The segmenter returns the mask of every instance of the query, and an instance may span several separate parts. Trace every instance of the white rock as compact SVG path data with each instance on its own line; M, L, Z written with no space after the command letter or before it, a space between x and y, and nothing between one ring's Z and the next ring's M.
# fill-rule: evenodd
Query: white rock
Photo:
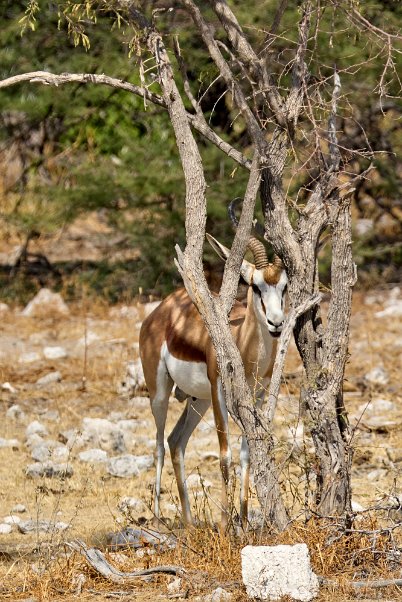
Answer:
M78 340L76 346L79 348L92 345L94 343L99 341L101 337L97 334L94 332L89 330L87 333Z
M43 424L36 420L33 420L26 428L25 433L27 438L33 435L46 436L48 435L48 432L46 428Z
M171 595L173 594L177 594L180 592L182 584L182 579L180 578L174 578L167 586L168 593Z
M31 455L33 459L39 462L45 462L51 460L57 462L65 462L69 459L70 451L66 446L54 441L45 441L40 444L33 447L31 451Z
M187 489L192 491L208 489L212 488L212 483L208 480L197 474L190 474L186 480Z
M54 293L46 288L42 288L32 300L27 305L23 310L21 315L30 317L37 316L48 316L49 314L68 315L69 311L68 307L63 300L59 293Z
M381 311L374 313L375 317L380 318L392 318L401 317L402 315L402 301L399 301Z
M143 308L144 317L147 317L151 313L160 305L160 301L155 301L153 302L144 303Z
M127 477L136 476L152 467L154 461L153 456L136 456L128 454L109 459L107 466L107 472L113 476L125 478Z
M66 463L57 464L50 461L42 462L37 462L28 466L26 469L26 476L30 478L48 477L49 478L57 477L64 478L68 478L73 475L73 471L72 466Z
M91 463L91 464L95 463L99 463L106 462L108 458L107 452L103 450L98 448L93 448L95 449L90 449L79 453L79 458L82 462Z
M67 352L64 347L58 346L47 346L43 348L43 353L46 359L62 359L67 357Z
M375 385L379 385L383 386L387 384L389 380L389 376L385 369L381 366L377 366L371 370L367 373L366 373L364 377L366 381L370 384Z
M40 378L36 381L36 384L40 386L47 386L47 385L56 383L61 381L62 379L61 373L58 371L52 371Z
M15 516L12 515L4 517L2 522L6 524L12 525L16 525L20 523L21 522L21 518L19 516Z
M352 499L351 505L353 512L363 512L365 509L362 505L357 502L353 500Z
M7 439L0 437L0 448L9 448L16 449L20 446L20 442L16 439Z
M381 398L377 398L368 403L361 404L358 409L360 413L366 412L372 414L376 414L387 413L395 410L395 405L392 401L385 399Z
M81 436L87 443L107 451L111 451L121 453L127 450L124 438L124 433L120 427L107 419L95 418L90 418L88 417L83 419L82 424Z
M18 528L22 533L35 532L41 532L62 531L68 529L69 525L63 522L57 522L49 520L43 519L36 520L22 521L18 524Z
M297 544L293 545L263 546L246 546L241 552L243 582L250 597L265 600L278 600L285 595L295 600L309 601L318 595L319 587L318 579L311 569L308 549L306 544Z
M27 509L26 508L23 504L17 504L12 508L11 512L16 513L25 513Z
M118 388L118 393L123 394L133 391L139 388L145 388L145 379L141 361L138 357L138 359L131 361L127 362L126 367L126 371L125 375Z
M123 305L125 306L111 308L108 315L112 318L125 318L135 320L137 320L139 316L139 312L137 308L132 306Z
M232 595L231 593L220 587L217 587L212 593L207 595L202 599L206 602L225 602L231 600L233 596Z
M356 233L359 236L363 236L367 234L373 230L374 225L374 221L371 219L366 218L356 220L354 225Z
M0 534L8 534L12 532L12 525L4 523L0 523Z
M17 393L17 389L14 387L8 382L4 382L1 387L2 390L7 391L11 393Z
M130 510L136 512L140 512L144 511L145 505L143 501L137 498L125 496L118 502L117 508L122 512L126 512Z
M41 418L50 421L54 422L58 422L60 419L60 415L58 411L59 410L47 410L45 411L40 413Z
M45 443L44 438L39 435L36 433L32 433L34 434L28 436L26 440L26 444L28 448L32 450L34 446L41 445Z
M13 404L15 405L10 406L6 412L6 418L12 419L18 421L23 421L25 418L25 414L24 412L18 404Z
M4 302L0 302L0 314L2 314L6 313L10 310L9 306L5 303Z
M149 397L139 396L134 396L129 399L128 403L129 405L129 409L130 409L135 412L135 411L144 409L148 409L150 406L150 401Z
M385 469L377 468L372 470L367 474L367 478L369 481L373 481L377 482L384 478L387 474L387 470Z
M25 352L27 353L22 353L19 357L18 362L21 363L27 364L28 363L32 363L40 360L41 358L40 354L36 352Z

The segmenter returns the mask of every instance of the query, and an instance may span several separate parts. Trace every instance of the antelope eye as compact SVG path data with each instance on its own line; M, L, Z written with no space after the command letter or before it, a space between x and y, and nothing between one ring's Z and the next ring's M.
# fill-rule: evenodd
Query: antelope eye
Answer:
M253 283L252 285L252 289L255 294L260 295L260 291L257 285Z

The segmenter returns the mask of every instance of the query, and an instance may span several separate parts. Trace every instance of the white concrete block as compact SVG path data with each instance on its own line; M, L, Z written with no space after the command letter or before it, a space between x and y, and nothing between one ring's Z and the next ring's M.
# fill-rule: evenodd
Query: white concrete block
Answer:
M285 595L293 599L308 602L317 596L319 588L318 578L311 569L308 549L306 544L297 544L293 545L263 546L246 546L241 553L243 582L250 597L263 600L278 600Z

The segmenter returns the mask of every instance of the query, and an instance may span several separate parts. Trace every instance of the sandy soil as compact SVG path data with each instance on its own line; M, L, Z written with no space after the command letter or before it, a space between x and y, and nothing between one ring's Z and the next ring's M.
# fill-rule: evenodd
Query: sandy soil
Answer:
M49 433L44 439L65 442L68 429L82 430L83 417L137 420L136 427L126 445L126 454L147 455L154 453L154 425L145 391L134 396L119 391L119 384L125 379L125 363L138 357L138 333L144 309L139 308L137 317L120 315L118 309L89 305L85 307L72 306L68 317L23 317L19 307L1 314L0 384L8 382L14 390L2 386L0 406L0 438L18 440L14 447L0 448L0 522L11 513L16 504L24 504L27 512L18 515L22 520L43 518L68 523L68 531L22 535L15 527L10 534L0 535L0 553L4 561L0 573L3 580L1 599L24 599L31 590L44 599L50 590L52 599L58 599L57 590L32 585L32 574L39 574L42 582L47 574L35 565L55 563L54 549L59 542L79 537L89 545L105 546L110 532L117 532L127 520L117 508L123 496L133 496L142 502L132 514L137 521L152 519L151 505L154 468L129 479L113 477L106 472L105 464L87 464L78 459L79 452L92 446L72 446L68 460L75 472L71 478L27 478L25 468L34 462L26 442L26 428L34 420L41 421ZM346 373L345 400L352 424L357 425L354 438L353 499L365 509L376 504L388 504L391 494L401 494L402 442L402 387L401 383L402 317L376 316L399 296L395 289L355 294L349 360ZM295 348L290 348L276 422L278 455L292 460L285 470L283 477L289 503L295 514L299 511L304 487L301 475L302 451L307 454L311 443L298 428L297 392L300 380L300 365ZM208 482L208 499L194 495L195 514L200 518L217 518L220 481L217 440L212 415L209 411L189 443L186 459L188 475L201 474ZM169 524L178 524L177 495L170 460L167 456L163 479L162 510ZM166 597L168 577L160 577L155 581L135 586L133 597L125 599L148 600L156 594ZM167 434L175 424L184 406L173 399L168 419ZM45 359L44 349L49 346L63 346L67 356L59 359ZM36 384L39 378L56 369L61 373L61 381L48 385ZM237 465L240 442L238 431L233 424L232 441L234 460ZM17 403L25 415L18 418L6 416L7 410ZM84 588L80 599L101 599ZM231 590L239 601L244 594L232 584ZM27 363L25 354L36 352L38 358ZM67 601L70 594L64 589L59 598ZM252 507L257 508L256 498L252 493ZM38 547L38 541L46 542L47 547ZM233 574L232 582L239 578L239 574ZM119 453L107 450L110 457ZM134 559L139 567L144 560ZM24 582L28 574L31 584ZM87 345L82 341L86 333Z

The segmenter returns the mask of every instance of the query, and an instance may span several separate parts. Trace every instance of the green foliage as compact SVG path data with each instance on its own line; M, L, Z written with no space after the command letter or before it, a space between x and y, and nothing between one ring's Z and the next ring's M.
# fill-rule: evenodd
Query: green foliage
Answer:
M20 151L21 172L7 192L8 200L0 217L25 237L32 231L50 234L88 211L103 211L112 225L125 235L127 244L138 251L138 259L127 267L127 279L123 274L123 264L114 267L111 261L82 272L82 278L96 290L108 290L114 300L125 290L138 291L139 287L157 294L165 293L177 284L178 276L173 263L174 244L184 245L184 187L182 170L167 112L127 93L102 86L71 84L57 88L26 83L0 91L0 139L5 149L17 140ZM31 0L1 4L0 9L0 78L30 71L105 73L138 84L149 83L153 64L134 30L127 26L124 15L113 2L89 0L85 2ZM362 124L375 149L399 153L401 143L395 123L401 112L397 107L390 119L373 116L373 107L378 104L378 83L383 75L383 89L391 96L399 94L396 72L402 68L400 55L393 55L391 67L384 72L387 50L380 38L366 36L345 22L345 13L325 4L313 18L320 21L318 35L310 39L308 58L313 84L324 99L314 115L318 123L327 118L326 105L332 87L325 82L332 76L334 62L342 72L342 84L345 95L342 110L345 121ZM200 99L206 115L218 133L247 155L250 151L243 123L232 107L232 99L217 76L217 71L185 11L175 10L157 13L157 24L163 31L167 46L178 34L193 94ZM237 0L231 3L250 40L258 50L269 44L268 57L280 89L287 91L291 80L289 65L293 57L300 14L296 2L287 8L275 38L269 38L269 26L273 23L278 3L273 0L264 0L254 7ZM213 146L199 139L208 185L208 230L229 246L233 235L226 213L229 200L244 194L247 173ZM289 195L294 198L311 175L303 166L310 152L311 125L305 121L295 154L289 157L287 180ZM402 12L401 3L377 0L360 8L376 27L396 32ZM376 168L381 177L374 182L371 193L397 199L400 182L397 165L386 154L376 157ZM363 135L357 140L349 139L345 129L343 145L361 148L367 143ZM200 5L207 18L215 20L206 2ZM156 3L145 3L150 16ZM206 249L206 259L212 261L214 254ZM361 168L367 167L367 160L361 159Z

